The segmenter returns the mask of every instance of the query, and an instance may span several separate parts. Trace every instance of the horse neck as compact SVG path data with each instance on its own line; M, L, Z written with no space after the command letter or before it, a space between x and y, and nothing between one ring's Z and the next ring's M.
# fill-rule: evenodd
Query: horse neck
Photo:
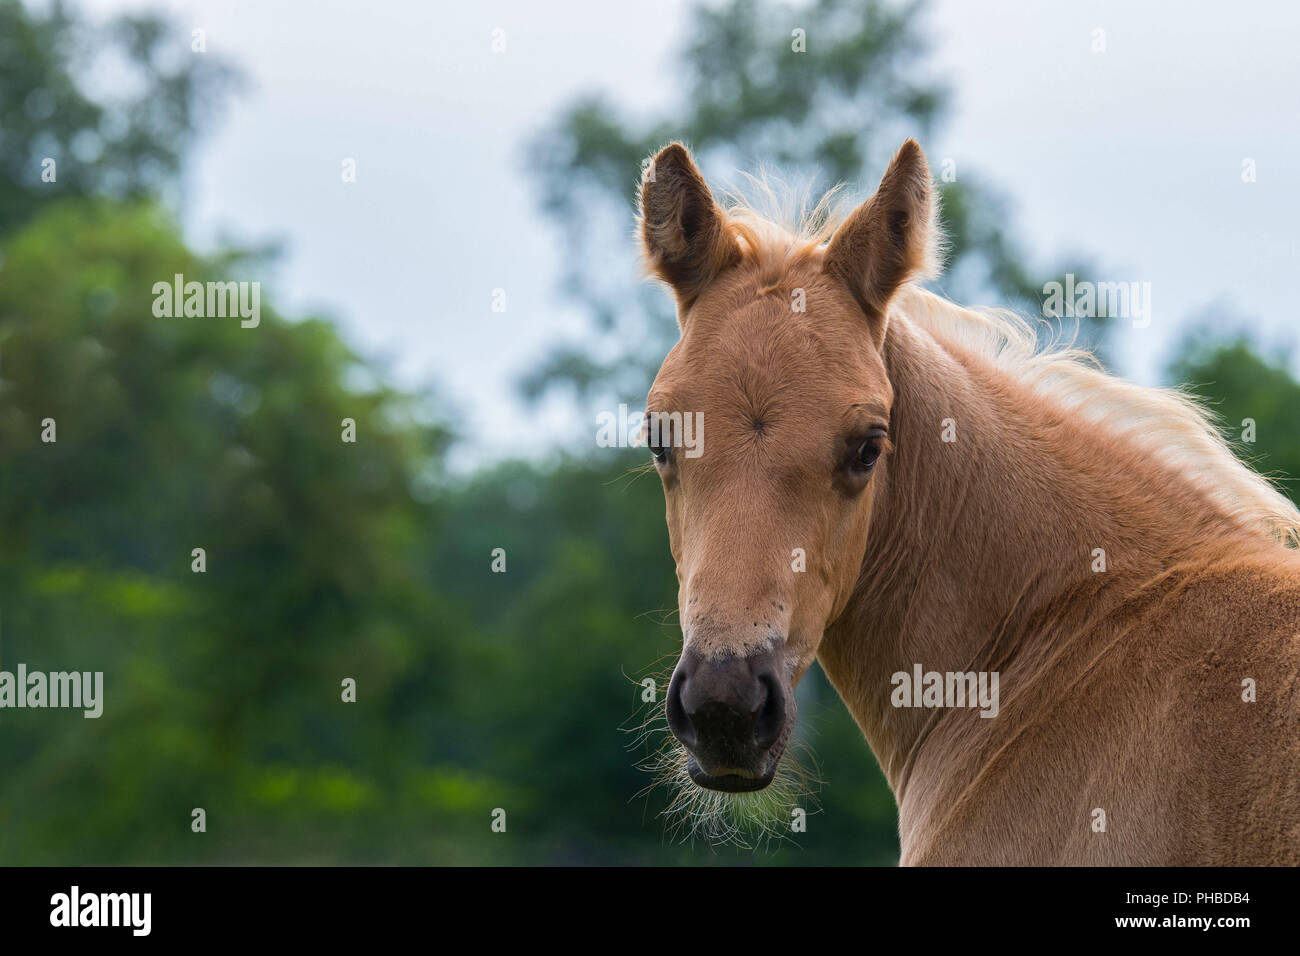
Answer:
M824 669L852 711L900 800L918 749L946 711L890 705L891 675L922 665L924 671L952 672L1028 670L1039 677L1063 643L1100 638L1094 624L1164 568L1190 558L1205 537L1239 534L1199 491L1141 450L1060 407L980 357L940 342L902 317L892 320L885 344L885 362L895 393L890 435L894 448L878 478L872 523L860 580L845 610L827 632L819 655ZM999 685L1003 705L1014 690L1004 678Z

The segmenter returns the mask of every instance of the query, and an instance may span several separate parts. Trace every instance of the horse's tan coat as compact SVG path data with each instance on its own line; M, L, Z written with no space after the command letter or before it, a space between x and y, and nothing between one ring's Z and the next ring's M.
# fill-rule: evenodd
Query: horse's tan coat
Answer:
M705 413L704 455L662 467L683 631L706 654L746 653L770 633L784 634L792 685L817 658L861 728L898 799L903 864L1300 864L1300 557L1275 536L1296 514L1286 505L1239 503L1222 489L1252 488L1250 476L1224 470L1222 484L1143 441L1138 430L1058 399L923 318L952 306L908 283L926 268L934 231L928 169L911 142L897 157L877 194L836 231L829 244L791 242L775 250L764 232L715 206L684 149L670 146L656 157L657 183L643 189L643 235L651 268L676 291L683 333L652 387L647 408ZM936 671L998 671L1000 713L988 720L973 709L897 708L890 704L891 675L919 664ZM846 490L834 475L842 437L877 421L889 425L888 447L863 488ZM793 549L807 553L805 573L790 568ZM806 296L806 313L790 309L794 289ZM1247 678L1258 688L1255 702L1242 700ZM1096 571L1096 548L1105 550L1106 570Z

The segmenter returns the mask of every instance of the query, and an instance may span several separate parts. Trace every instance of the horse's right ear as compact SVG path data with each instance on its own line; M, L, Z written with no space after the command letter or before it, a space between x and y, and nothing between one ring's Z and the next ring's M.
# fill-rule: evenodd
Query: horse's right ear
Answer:
M716 276L740 259L739 245L726 227L724 214L713 198L702 176L685 147L674 142L659 151L647 167L643 176L640 195L640 232L644 253L650 272L670 285L678 299L679 318Z

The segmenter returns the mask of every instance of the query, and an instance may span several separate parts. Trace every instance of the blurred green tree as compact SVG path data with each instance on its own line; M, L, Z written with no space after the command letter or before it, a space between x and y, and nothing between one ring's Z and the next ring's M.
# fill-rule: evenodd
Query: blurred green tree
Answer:
M19 0L0 0L0 236L28 220L44 203L61 198L100 195L127 199L161 195L173 190L184 158L201 125L238 78L215 54L192 51L189 38L177 36L160 16L127 12L93 29L62 0L31 8ZM93 98L83 91L90 76L98 76L96 87L123 91L117 98Z
M430 500L449 433L414 398L383 387L348 386L359 377L378 380L322 320L287 323L265 307L257 329L242 328L238 319L153 317L153 284L178 272L193 280L231 277L231 260L199 258L185 248L170 217L155 206L78 200L50 206L0 245L0 531L0 667L105 672L104 717L85 721L79 713L7 710L0 714L0 862L111 862L256 856L269 833L311 834L312 822L379 803L400 776L419 772L405 749L390 745L402 725L387 712L395 688L412 679L407 665L432 653L417 639L441 613L442 598L416 577L417 547L436 522ZM207 806L222 837L186 845L189 810ZM349 713L340 702L340 680L357 678L371 706ZM340 440L344 418L356 421L357 444ZM275 857L297 845L288 836L270 844ZM205 572L192 570L194 548L206 551Z

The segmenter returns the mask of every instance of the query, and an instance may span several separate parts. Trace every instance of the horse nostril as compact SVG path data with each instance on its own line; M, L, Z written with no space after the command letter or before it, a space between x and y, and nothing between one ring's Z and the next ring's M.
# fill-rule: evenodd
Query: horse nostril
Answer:
M766 750L775 744L784 728L785 718L784 696L780 683L772 672L768 671L758 675L758 680L763 693L763 699L758 709L754 727L754 743L759 750Z
M721 772L761 772L766 765L766 756L785 732L788 717L780 650L746 657L730 656L705 659L687 648L674 671L664 704L670 732L683 744L706 773Z
M666 703L667 718L670 730L687 748L693 748L697 742L695 728L686 712L682 702L682 694L687 678L681 665L675 670L671 680Z

